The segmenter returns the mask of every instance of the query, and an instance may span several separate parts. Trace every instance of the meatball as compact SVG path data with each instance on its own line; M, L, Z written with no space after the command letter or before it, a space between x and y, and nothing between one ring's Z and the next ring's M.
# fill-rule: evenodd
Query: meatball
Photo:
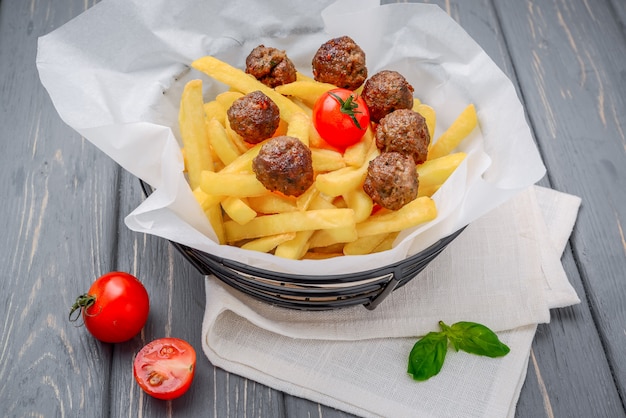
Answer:
M414 103L413 96L414 89L401 74L395 71L388 70L384 70L375 74L366 81L362 92L362 96L367 105L370 112L371 121L378 122L386 115L397 109L411 109Z
M290 83L296 81L296 69L293 63L287 56L285 51L270 47L266 47L262 44L253 49L246 59L246 67L245 72L253 76L264 84L272 88L281 85Z
M385 208L392 210L398 210L406 204L412 201L417 197L418 189L418 176L415 163L410 157L396 152L387 152L379 155L369 163L367 175L363 185L363 189L372 199L376 203Z
M243 140L254 145L272 136L278 127L280 120L280 112L278 106L268 97L260 91L254 91L234 101L230 108L227 111L228 120L232 129L243 138Z
M270 191L277 191L290 196L298 196L305 192L314 183L314 176L311 152L309 148L296 138L288 136L279 136L271 139L262 145L258 155L252 160L252 168L258 180Z
M313 58L312 63L312 70L315 81L329 83L339 87L354 90L361 86L367 77L367 71L364 52L349 36L345 36L337 38L331 39L320 46Z
M383 152L399 152L412 158L415 164L421 164L426 160L428 153L428 148L430 141L430 137L426 122L424 117L415 111L408 109L400 109L388 114L381 120L376 129L375 138L377 147Z

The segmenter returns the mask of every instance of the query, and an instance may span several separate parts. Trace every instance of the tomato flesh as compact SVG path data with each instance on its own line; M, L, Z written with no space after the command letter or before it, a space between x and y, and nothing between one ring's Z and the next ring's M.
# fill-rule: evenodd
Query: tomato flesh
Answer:
M133 374L140 387L148 394L158 399L167 400L176 398L184 394L190 387L195 373L196 357L195 351L189 343L181 339L168 337L155 340L145 345L136 355L133 366Z
M82 318L87 329L94 337L103 342L114 343L126 341L137 335L146 323L149 312L149 299L148 294L144 286L136 277L124 272L112 272L102 276L95 281L90 288L87 295L82 295L93 299L92 303L82 308Z
M343 149L358 142L363 137L369 126L370 118L367 106L362 98L352 91L340 88L331 90L321 95L314 105L312 116L313 123L320 136L330 145L338 148ZM351 110L347 110L348 106Z

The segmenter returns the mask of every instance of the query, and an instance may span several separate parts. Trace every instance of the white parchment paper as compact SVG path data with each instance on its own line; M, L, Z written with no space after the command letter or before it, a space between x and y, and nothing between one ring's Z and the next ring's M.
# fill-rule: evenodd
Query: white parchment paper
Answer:
M264 268L295 273L333 274L366 270L406 258L473 221L540 179L546 173L512 83L465 31L437 6L420 4L379 5L377 1L341 0L334 3L286 0L259 2L250 0L225 2L189 0L104 0L75 19L39 40L37 63L41 79L62 119L132 174L152 185L156 191L124 219L131 230L152 234L214 254ZM247 55L259 43L285 50L301 72L311 75L311 57L324 41L339 35L350 35L365 51L370 75L385 68L400 71L415 88L415 95L437 111L436 139L470 102L476 105L480 126L461 147L469 156L434 197L439 213L437 220L401 234L392 251L365 256L342 257L329 260L292 261L216 243L211 227L194 198L184 176L177 123L178 105L184 83L195 78L203 79L207 100L227 87L189 68L190 63L201 56L212 55L242 69Z

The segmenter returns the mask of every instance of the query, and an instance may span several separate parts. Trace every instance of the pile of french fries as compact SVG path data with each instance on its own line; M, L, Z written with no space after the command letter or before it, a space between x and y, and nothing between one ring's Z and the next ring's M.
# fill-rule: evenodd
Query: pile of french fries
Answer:
M209 220L221 244L235 245L247 249L271 253L288 259L321 258L372 253L389 249L400 231L436 219L437 209L431 197L465 158L463 152L453 152L459 144L477 125L475 106L469 105L436 141L431 141L427 161L417 167L419 182L418 198L396 211L375 208L371 199L362 189L369 162L379 154L371 125L362 140L342 152L328 145L317 133L311 121L312 107L318 97L336 86L318 82L299 73L297 81L271 89L245 72L209 55L193 62L192 67L229 86L229 90L208 101L203 100L202 80L192 80L186 84L181 98L179 120L185 166L190 187ZM252 168L252 162L263 143L252 145L245 142L230 127L226 112L235 99L258 89L273 100L280 109L281 123L274 136L288 135L299 139L311 149L316 180L309 190L296 198L269 191L257 180ZM432 108L416 99L414 109L425 117L432 138L435 131L436 115Z

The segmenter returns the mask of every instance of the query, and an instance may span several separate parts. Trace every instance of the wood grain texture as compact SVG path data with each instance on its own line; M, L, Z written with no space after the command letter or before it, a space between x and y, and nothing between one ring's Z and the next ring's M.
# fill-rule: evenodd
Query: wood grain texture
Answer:
M619 394L624 399L626 384L626 365L623 360L626 333L623 328L626 321L624 282L626 254L623 226L626 222L626 140L625 133L626 85L624 81L626 65L626 47L622 23L615 19L611 3L577 1L559 2L512 2L496 1L517 74L540 149L547 166L551 185L557 189L580 196L583 202L572 240L572 249L590 308L609 362L610 370L617 382Z
M202 353L200 337L201 320L204 310L204 280L167 241L129 231L122 220L143 198L137 180L60 121L35 69L37 37L53 30L96 3L92 0L0 1L0 141L4 144L0 156L0 221L4 237L0 260L2 266L0 306L0 403L4 416L165 416L350 417L346 413L289 395L213 367ZM626 3L620 0L432 0L451 15L486 51L513 81L527 110L527 116L549 173L541 183L583 197L583 206L572 238L563 258L564 266L583 303L569 308L553 310L551 323L539 326L530 357L528 371L515 416L520 417L624 417L626 392L626 310L626 240L624 236L626 208L626 29ZM100 344L66 319L71 303L98 276L110 270L127 270L144 281L151 296L151 314L141 334L125 344ZM172 402L156 401L142 393L132 379L132 358L145 342L164 336L176 336L190 341L198 351L197 379L187 395Z

